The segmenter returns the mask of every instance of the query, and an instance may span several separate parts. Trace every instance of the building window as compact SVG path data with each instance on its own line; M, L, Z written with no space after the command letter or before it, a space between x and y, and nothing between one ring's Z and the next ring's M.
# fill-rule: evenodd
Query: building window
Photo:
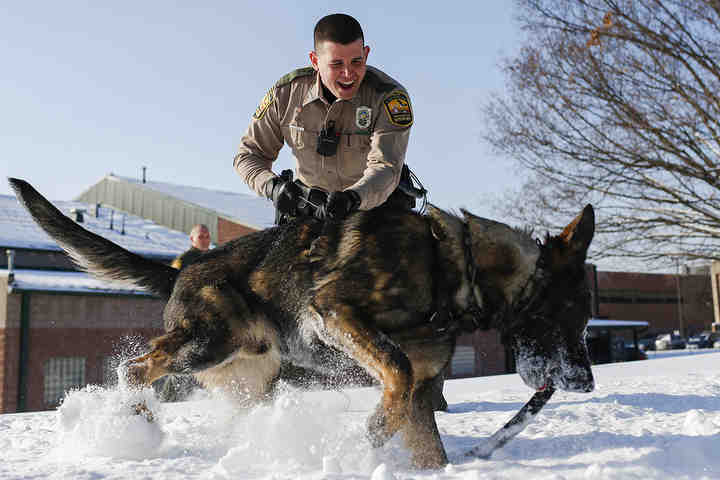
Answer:
M84 386L85 382L85 367L86 359L83 357L55 357L46 361L44 367L44 403L49 406L57 405L63 397L66 391L72 388Z

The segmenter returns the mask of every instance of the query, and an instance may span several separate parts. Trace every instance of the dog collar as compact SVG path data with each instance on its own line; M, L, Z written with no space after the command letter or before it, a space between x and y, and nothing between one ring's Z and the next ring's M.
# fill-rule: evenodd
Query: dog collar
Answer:
M519 313L533 310L538 299L544 294L547 276L547 271L545 263L544 249L545 247L540 240L535 240L540 253L535 265L535 270L529 278L521 291L514 309L513 310Z
M437 310L429 317L429 322L434 330L439 334L448 334L453 335L459 332L469 333L478 329L487 330L491 328L494 323L495 317L499 316L500 312L488 312L478 301L475 294L475 290L478 272L473 256L470 228L467 223L463 221L463 246L465 265L465 274L469 289L465 308L459 311L455 310L450 306L447 297L436 294L436 302Z
M470 289L468 296L468 307L462 312L460 312L460 316L470 316L474 329L482 329L486 330L490 328L492 316L488 316L483 306L478 303L475 293L477 274L477 267L474 261L472 250L472 242L470 228L468 222L463 222L463 246L466 268L466 275Z

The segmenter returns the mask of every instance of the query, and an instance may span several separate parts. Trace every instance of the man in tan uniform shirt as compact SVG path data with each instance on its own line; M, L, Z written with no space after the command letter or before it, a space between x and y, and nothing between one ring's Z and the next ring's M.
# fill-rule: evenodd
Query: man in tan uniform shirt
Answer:
M283 77L268 91L254 115L234 159L234 167L248 185L259 194L271 198L280 212L292 214L302 202L299 186L278 177L270 168L284 144L289 145L296 160L296 176L305 185L329 193L324 208L329 218L342 218L356 209L367 210L383 204L398 186L407 148L413 113L408 94L399 83L379 70L365 65L370 48L365 45L360 25L351 16L336 14L323 17L315 27L315 50L310 53L311 67L298 69Z

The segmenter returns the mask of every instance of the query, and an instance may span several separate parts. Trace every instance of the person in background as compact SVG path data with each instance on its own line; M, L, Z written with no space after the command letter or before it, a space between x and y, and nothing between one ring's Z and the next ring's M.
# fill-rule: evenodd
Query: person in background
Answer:
M161 401L168 402L172 402L181 401L187 399L193 391L201 386L192 375L168 375L157 382L154 386ZM192 247L172 261L171 266L179 270L184 267L194 262L205 252L209 250L211 242L211 238L209 230L207 226L203 224L197 224L192 227L189 237Z
M191 248L173 260L171 266L177 269L179 269L193 262L199 258L201 254L209 250L211 242L211 238L209 230L207 226L203 224L196 224L192 229L189 236L191 244Z

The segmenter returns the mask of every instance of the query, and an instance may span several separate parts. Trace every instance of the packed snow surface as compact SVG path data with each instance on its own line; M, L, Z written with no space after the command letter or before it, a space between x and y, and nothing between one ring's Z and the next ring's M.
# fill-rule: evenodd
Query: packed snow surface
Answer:
M451 463L440 471L415 471L410 468L406 451L397 437L382 449L372 450L364 436L364 423L379 396L374 388L305 392L285 387L274 401L243 412L221 397L203 392L186 402L158 403L151 390L138 391L91 386L69 393L59 410L50 412L0 415L0 478L54 478L99 479L111 478L312 479L344 480L351 479L387 480L584 479L720 479L720 353L700 351L684 356L654 354L646 361L595 366L596 390L589 394L557 392L540 414L521 434L486 460L465 458L463 453L482 442L513 416L532 395L516 374L447 381L444 389L451 408L436 417ZM146 404L148 411L136 416L136 405Z

